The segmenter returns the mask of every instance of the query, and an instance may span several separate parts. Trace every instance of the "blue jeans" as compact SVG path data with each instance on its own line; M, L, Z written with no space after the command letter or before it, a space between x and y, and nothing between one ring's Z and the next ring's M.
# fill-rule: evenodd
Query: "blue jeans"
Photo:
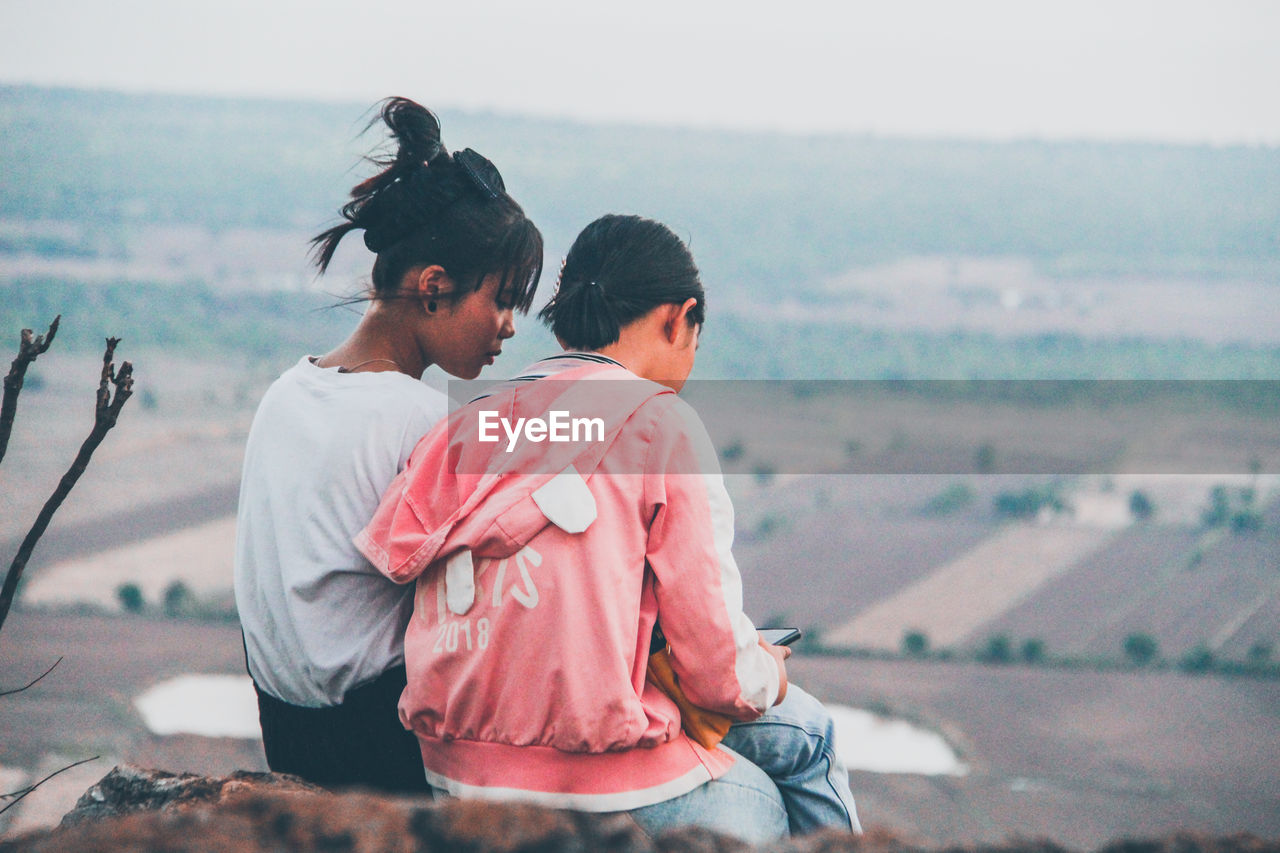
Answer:
M681 796L626 812L648 836L655 836L667 830L690 826L699 826L740 839L752 845L762 845L788 836L788 816L782 795L764 771L738 755L731 769L719 778L708 782Z
M754 721L734 724L722 744L763 770L775 784L785 803L791 834L802 835L827 827L861 833L847 770L834 751L834 725L831 716L819 701L793 683L789 686L785 700Z
M626 814L647 836L654 837L665 831L690 826L702 827L737 838L757 847L788 836L788 817L782 796L775 785L763 771L739 755L732 766L721 778L710 781L687 793L662 802L626 811L605 814ZM436 800L445 800L451 796L446 790L431 787Z
M797 686L790 683L785 700L754 721L734 724L720 746L739 756L732 769L722 777L674 799L628 812L648 835L680 826L697 825L738 837L756 845L791 834L802 835L826 828L862 833L846 769L834 751L834 725L831 716L820 702Z

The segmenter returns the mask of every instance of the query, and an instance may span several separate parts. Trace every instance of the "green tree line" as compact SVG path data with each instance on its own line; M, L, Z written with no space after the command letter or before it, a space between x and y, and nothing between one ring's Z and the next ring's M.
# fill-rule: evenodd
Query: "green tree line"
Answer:
M863 328L842 323L777 319L769 321L767 346L762 345L760 324L737 315L712 315L707 323L695 377L706 379L1268 379L1280 376L1280 347L1214 346L1188 340L1090 339L1067 333L1011 337L961 331L941 333ZM107 333L124 338L131 347L158 347L199 357L227 353L286 365L304 352L320 352L340 341L354 325L360 306L344 307L334 295L303 292L225 293L198 282L180 284L134 282L86 283L50 278L28 278L0 283L0 329L44 328L55 314L63 314L60 346L82 351L97 351ZM510 342L497 375L507 375L555 348L551 336L529 317L519 322L520 333ZM1034 400L1036 386L1020 387L1021 401ZM1248 397L1242 403L1251 409L1259 403ZM951 393L945 387L928 393ZM1062 389L1051 389L1055 400ZM1240 395L1252 390L1240 385Z

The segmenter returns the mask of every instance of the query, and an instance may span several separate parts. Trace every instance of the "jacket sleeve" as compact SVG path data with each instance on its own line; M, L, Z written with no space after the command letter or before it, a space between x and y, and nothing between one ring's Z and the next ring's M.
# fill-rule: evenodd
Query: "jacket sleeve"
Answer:
M446 422L441 422L419 441L403 471L390 484L370 521L353 540L358 550L381 572L396 583L412 583L436 562L466 548L481 556L505 557L516 552L550 520L537 505L537 489L556 477L544 471L525 476L486 469L483 454L463 460L463 455L480 447L466 430L473 427L475 419L467 416L468 409L460 409ZM485 501L490 501L488 513L476 511Z
M404 584L414 581L434 560L448 531L449 516L457 504L457 482L446 460L449 436L447 424L442 421L422 438L414 449L406 466L388 486L373 517L353 540L358 550L380 571L394 582Z
M651 520L646 557L654 575L659 621L672 651L672 665L686 694L694 704L741 720L754 719L774 704L780 687L779 669L772 656L759 646L755 627L743 611L741 578L732 554L733 510L710 438L696 413L684 402L668 394L652 403L662 410L656 420L646 462L644 510Z

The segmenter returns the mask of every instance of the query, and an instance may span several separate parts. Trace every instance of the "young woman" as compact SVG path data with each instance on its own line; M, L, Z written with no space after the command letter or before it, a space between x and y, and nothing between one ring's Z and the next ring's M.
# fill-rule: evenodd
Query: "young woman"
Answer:
M391 98L380 112L397 148L393 157L374 161L381 171L353 189L341 223L314 238L317 267L323 273L344 236L358 229L375 257L368 309L352 335L326 355L304 357L271 385L254 418L247 444L238 514L235 571L236 600L245 638L247 665L257 691L268 766L328 786L360 785L394 791L426 791L417 745L398 720L396 704L406 683L402 640L412 606L411 596L377 572L352 545L353 536L369 521L384 490L406 461L416 441L447 413L446 397L418 380L426 367L435 364L456 377L474 378L500 354L503 342L514 334L513 311L527 312L541 272L542 235L508 194L494 165L470 149L450 154L442 144L439 122L431 112L406 98Z
M512 798L595 812L625 811L648 832L682 824L701 824L757 842L826 825L858 828L846 775L832 753L830 719L816 702L786 682L785 650L763 644L742 609L740 578L731 553L732 511L709 438L695 413L676 395L692 369L706 303L697 270L684 244L664 225L637 217L607 216L585 228L566 257L556 294L542 313L567 352L548 358L464 407L424 438L356 544L392 580L416 583L415 607L405 640L409 682L400 706L402 719L417 732L429 783L449 795ZM765 770L727 749L689 737L673 697L646 678L655 626L660 626L672 670L691 704L742 721L771 721L769 727L729 735L767 761Z

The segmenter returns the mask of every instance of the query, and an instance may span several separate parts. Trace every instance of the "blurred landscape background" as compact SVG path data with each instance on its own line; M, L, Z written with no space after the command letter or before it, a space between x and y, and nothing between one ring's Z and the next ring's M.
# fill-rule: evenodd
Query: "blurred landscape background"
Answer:
M753 620L806 629L791 676L826 701L940 735L956 761L948 770L854 769L862 821L933 844L1044 835L1074 848L1177 828L1280 836L1280 296L1280 149L1273 144L1033 138L996 139L691 127L441 108L445 144L484 152L547 238L547 264L535 308L551 295L560 259L580 227L604 212L640 213L666 222L691 244L711 303L695 380L786 380L702 406L737 504L737 553ZM118 761L214 774L265 767L243 692L203 699L228 726L156 724L139 697L184 675L243 675L243 654L230 591L235 501L246 429L265 386L302 355L326 352L354 327L371 256L350 239L323 280L308 267L307 239L328 225L363 166L371 101L163 94L0 84L0 330L16 355L18 332L63 317L54 347L30 368L0 480L0 541L10 557L90 428L103 339L113 334L136 371L135 396L34 554L0 643L0 691L20 686L65 658L36 688L0 699L0 791L14 791L76 760L103 757L58 776L0 818L0 834L55 822L83 790ZM1072 395L998 401L963 396L980 380L1101 380L1238 383L1239 392L1130 424L1105 445L1072 431ZM505 378L556 345L527 317L486 378ZM1036 412L1034 446L1051 461L1029 465L1026 437L1000 428L1002 407ZM920 417L918 380L948 380L943 420ZM842 396L918 389L850 416ZM891 733L872 729L841 751L871 755Z

